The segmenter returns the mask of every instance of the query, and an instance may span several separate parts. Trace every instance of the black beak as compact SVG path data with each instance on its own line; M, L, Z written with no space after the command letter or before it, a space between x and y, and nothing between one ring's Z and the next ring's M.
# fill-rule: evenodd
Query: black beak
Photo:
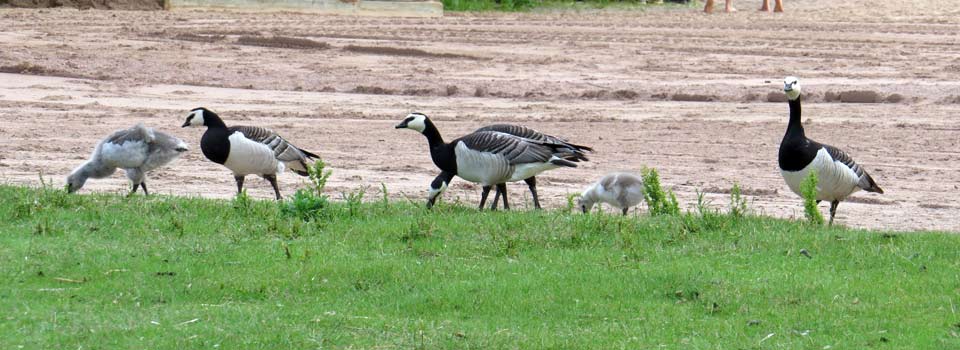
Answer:
M190 121L188 120L187 122L186 120L182 126L184 128L189 126L190 125Z
M408 124L406 121L405 121L395 126L395 129L407 128Z

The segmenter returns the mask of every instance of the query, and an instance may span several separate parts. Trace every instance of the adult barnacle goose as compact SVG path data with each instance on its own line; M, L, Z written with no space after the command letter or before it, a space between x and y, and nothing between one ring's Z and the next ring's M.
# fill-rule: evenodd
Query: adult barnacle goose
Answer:
M569 153L574 156L570 159L575 162L584 161L589 161L584 155L584 151L593 152L592 148L585 146L573 144L564 139L542 133L536 130L528 128L524 126L508 124L495 124L481 128L475 131L492 131L501 132L528 139L545 142L564 145L563 152ZM497 184L495 194L491 208L495 209L499 198L502 194L505 209L509 209L505 184ZM536 188L536 177L532 176L524 180L528 186L536 209L541 209Z
M438 197L446 188L455 175L472 182L481 184L483 189L479 208L482 209L492 186L508 182L526 179L546 170L558 167L575 167L576 154L564 152L565 145L523 138L497 131L478 131L456 139L449 143L445 143L437 128L426 115L419 113L410 113L396 128L407 128L420 132L427 138L432 161L442 171L431 184L427 207L432 207Z
M818 179L817 190L817 201L830 201L830 224L832 225L838 204L848 196L861 189L870 192L883 193L883 191L865 170L843 151L835 147L819 143L806 137L801 120L801 87L796 77L785 77L784 90L787 96L790 110L789 124L779 149L778 161L781 173L793 193L801 194L800 185L811 171L816 171Z
M301 149L288 142L275 132L265 128L250 126L227 126L217 114L205 108L201 107L192 110L182 126L207 127L200 144L202 152L207 159L224 166L233 172L237 185L238 194L242 192L245 175L258 175L269 181L275 192L277 201L282 199L275 176L288 168L300 176L308 176L308 162L320 156Z
M188 150L187 144L177 138L162 132L156 131L140 123L128 129L118 130L99 142L93 152L90 159L70 173L67 179L67 191L72 193L82 188L88 178L104 178L113 174L117 168L124 169L127 177L132 183L131 195L137 191L138 187L142 188L144 193L148 194L146 183L146 173L162 166L178 158L180 154Z

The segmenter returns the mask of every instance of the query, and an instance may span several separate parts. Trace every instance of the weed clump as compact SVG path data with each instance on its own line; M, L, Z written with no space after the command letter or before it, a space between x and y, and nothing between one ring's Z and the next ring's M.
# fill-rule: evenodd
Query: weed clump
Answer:
M308 167L308 175L312 185L310 189L300 189L296 191L291 200L281 204L281 212L288 216L298 217L303 220L314 219L322 215L329 206L329 197L323 194L326 183L332 172L325 169L326 165L323 161L318 159L312 166Z
M658 172L652 168L645 168L642 172L642 177L644 188L644 198L648 206L649 210L651 216L666 215L679 215L680 211L678 202L674 193L672 190L664 191L660 183Z
M746 199L742 197L742 193L741 189L737 183L735 183L731 189L730 198L730 204L729 213L732 217L737 218L741 218L745 216L747 212L747 203Z
M811 171L801 184L801 194L804 200L804 213L808 222L815 225L821 225L824 223L824 219L817 206L817 188L818 180L816 172Z

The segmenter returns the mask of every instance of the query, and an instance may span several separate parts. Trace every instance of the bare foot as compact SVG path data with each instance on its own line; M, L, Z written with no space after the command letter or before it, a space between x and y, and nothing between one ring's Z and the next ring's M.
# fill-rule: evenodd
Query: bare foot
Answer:
M738 11L734 8L732 7L727 7L724 12L731 13Z

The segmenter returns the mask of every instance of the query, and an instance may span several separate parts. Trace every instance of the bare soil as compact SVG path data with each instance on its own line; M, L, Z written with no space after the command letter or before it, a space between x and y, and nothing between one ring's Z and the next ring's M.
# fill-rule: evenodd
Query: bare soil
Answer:
M151 175L150 188L158 193L229 198L234 193L234 181L226 169L203 159L198 146L201 129L179 129L188 110L202 105L217 111L230 123L271 127L299 146L322 155L335 171L328 190L333 198L367 185L367 198L379 197L382 182L392 198L423 202L429 182L438 172L430 160L423 136L393 127L413 110L430 115L448 140L493 122L519 123L596 148L590 162L578 168L553 170L540 176L540 190L546 207L565 207L567 195L579 192L590 182L610 171L655 167L688 207L694 203L697 189L703 191L716 207L727 207L729 188L739 182L757 212L783 217L802 217L802 202L785 186L776 164L777 149L789 116L781 92L783 76L798 75L807 94L804 109L808 137L845 149L874 176L887 194L858 193L840 206L838 222L849 226L898 230L960 230L960 157L957 118L960 113L960 13L953 0L885 1L787 0L787 14L757 13L743 0L738 13L705 15L696 8L668 8L643 11L573 11L524 14L452 14L440 19L364 18L283 13L82 11L67 9L0 9L0 88L0 135L6 142L0 152L0 182L37 185L39 173L61 186L66 175L87 157L99 137L141 121L186 139L194 148L183 159ZM480 189L458 179L444 198L475 205ZM83 191L126 191L126 180L119 173L108 179L90 181ZM509 185L515 208L530 207L524 184ZM306 182L289 172L281 177L282 190L288 195ZM266 181L246 181L253 197L271 198Z
M0 6L4 6L26 8L56 8L63 7L81 9L130 10L160 10L163 6L163 0L0 0Z

